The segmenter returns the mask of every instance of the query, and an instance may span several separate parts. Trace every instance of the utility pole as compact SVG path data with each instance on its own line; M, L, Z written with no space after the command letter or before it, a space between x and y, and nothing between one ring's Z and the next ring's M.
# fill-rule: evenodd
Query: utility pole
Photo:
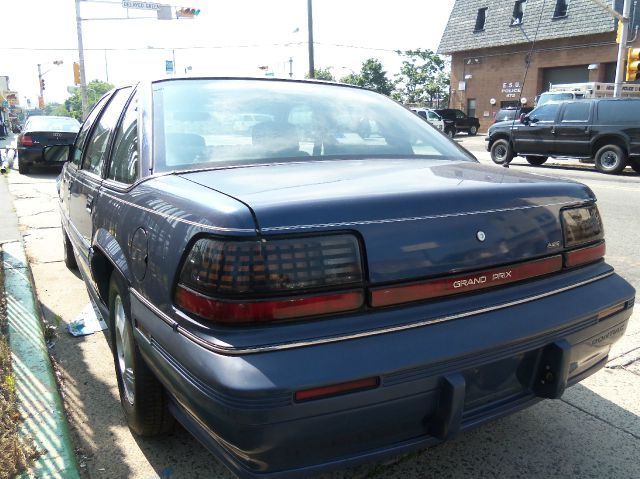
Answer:
M309 62L309 79L315 79L314 56L313 26L312 9L312 0L307 0L308 12L308 40Z
M76 12L76 18L78 42L80 77L80 83L81 97L83 120L88 112L88 105L87 88L85 70L84 53L83 46L80 9L80 0L75 0Z
M628 29L631 7L631 0L624 0L623 13L622 18L618 20L622 23L622 29L617 59L617 65L615 82L614 93L614 97L620 97L621 95L622 84L624 80L624 71L626 46L628 35Z

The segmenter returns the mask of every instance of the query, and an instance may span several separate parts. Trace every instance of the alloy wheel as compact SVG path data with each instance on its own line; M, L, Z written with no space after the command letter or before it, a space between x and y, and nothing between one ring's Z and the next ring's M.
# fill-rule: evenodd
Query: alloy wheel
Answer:
M133 357L134 345L131 330L128 326L123 304L119 293L114 300L116 348L117 352L118 366L126 398L129 403L133 405L135 398L134 392L135 382L135 376L133 366Z

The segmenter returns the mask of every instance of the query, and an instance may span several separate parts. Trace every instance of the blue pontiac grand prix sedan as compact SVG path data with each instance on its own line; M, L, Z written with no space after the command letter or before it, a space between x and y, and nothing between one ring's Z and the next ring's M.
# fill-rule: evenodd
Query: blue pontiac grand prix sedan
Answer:
M122 406L131 430L143 436L165 433L176 419L239 477L302 477L327 469L344 467L436 444L474 426L521 409L543 398L559 398L565 389L604 367L612 344L623 335L633 307L635 290L605 262L605 235L593 192L582 184L483 165L441 133L397 103L377 93L345 85L273 79L196 78L155 81L117 89L104 96L89 114L72 146L56 147L68 158L58 182L66 264L78 268L108 324Z

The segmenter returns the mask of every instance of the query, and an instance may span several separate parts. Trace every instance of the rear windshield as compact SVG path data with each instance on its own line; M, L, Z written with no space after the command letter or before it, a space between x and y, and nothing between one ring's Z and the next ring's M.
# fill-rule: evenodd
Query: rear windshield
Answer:
M285 160L339 159L391 157L449 160L471 160L457 146L427 123L402 106L379 94L365 90L342 86L286 81L195 79L160 82L154 84L154 171L162 171L214 167L237 164L253 164Z
M76 120L72 118L60 117L36 116L28 119L25 129L29 131L43 131L66 132L70 132L77 133L80 127L80 123Z

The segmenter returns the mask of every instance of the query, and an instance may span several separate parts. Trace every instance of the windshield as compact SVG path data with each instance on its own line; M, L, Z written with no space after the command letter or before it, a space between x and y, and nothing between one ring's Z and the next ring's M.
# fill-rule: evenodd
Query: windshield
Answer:
M155 172L292 160L369 158L388 157L470 160L458 147L423 120L400 105L377 93L350 87L288 81L250 80L195 79L167 81L154 83L154 168Z
M80 123L76 120L72 118L63 117L41 116L35 116L28 119L25 129L28 131L43 131L66 132L70 132L77 133L80 127Z
M550 92L542 93L538 101L537 106L541 106L550 101L557 101L570 100L575 98L574 93Z

